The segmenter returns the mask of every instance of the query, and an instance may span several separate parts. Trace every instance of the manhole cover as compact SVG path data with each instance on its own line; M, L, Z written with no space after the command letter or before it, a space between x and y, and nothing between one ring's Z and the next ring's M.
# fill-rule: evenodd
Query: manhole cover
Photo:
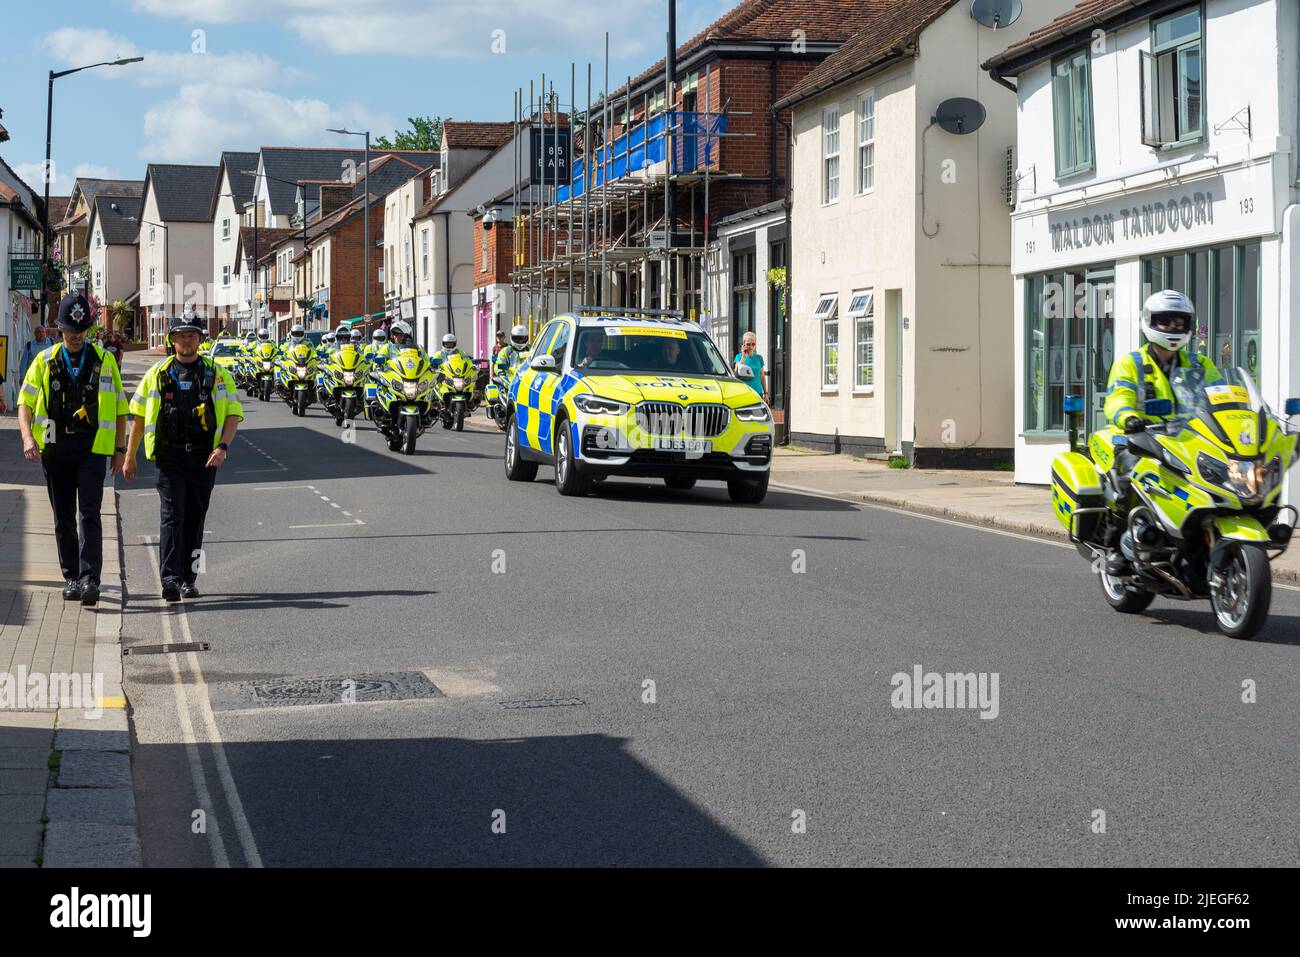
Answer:
M299 705L355 703L444 697L442 691L421 672L394 672L348 676L299 677L249 683L240 686L241 697L256 706L275 707Z
M501 707L509 709L523 709L576 706L586 705L584 700L576 698L554 698L552 699L534 699L517 701L501 702Z

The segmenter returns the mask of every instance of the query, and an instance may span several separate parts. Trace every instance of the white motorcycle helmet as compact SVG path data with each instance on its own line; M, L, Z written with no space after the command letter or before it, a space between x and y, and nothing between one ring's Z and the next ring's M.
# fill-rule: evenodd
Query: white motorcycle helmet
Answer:
M388 337L387 332L382 328L377 328L372 334L372 342L379 343L387 342Z
M257 331L257 340L265 342L270 340L270 335L267 329L264 328Z
M510 339L512 344L516 349L521 351L527 347L529 340L527 328L524 325L520 324L512 327L510 334Z
M299 341L306 337L306 333L304 328L301 324L297 324L290 328L289 334L290 340Z
M392 324L390 332L394 335L399 334L405 335L408 341L412 338L412 330L409 324L402 320L400 320Z
M458 339L453 333L448 333L443 336L441 340L441 345L444 350L451 350L456 348Z
M330 344L334 343L335 339L335 334L332 332L325 332L322 337L322 343L326 344Z
M1144 303L1141 320L1141 329L1147 341L1176 352L1184 348L1190 340L1195 327L1195 309L1191 300L1182 293L1172 290L1164 290L1153 294Z
M359 328L353 328L349 334L349 342L355 344L361 344L364 340L364 336L362 332Z

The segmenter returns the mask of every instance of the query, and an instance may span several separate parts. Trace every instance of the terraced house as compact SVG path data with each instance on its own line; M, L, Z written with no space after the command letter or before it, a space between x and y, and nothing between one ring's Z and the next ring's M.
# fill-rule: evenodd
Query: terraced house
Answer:
M1013 234L1016 479L1046 484L1053 456L1065 447L1064 397L1085 396L1090 428L1102 425L1108 369L1115 356L1138 348L1140 308L1149 292L1170 287L1188 295L1197 307L1199 327L1192 346L1221 366L1241 366L1257 379L1270 405L1300 392L1300 350L1295 347L1300 299L1300 266L1294 246L1300 215L1298 181L1300 10L1295 3L1266 0L1206 0L1200 3L1087 0L987 61L990 75L1014 89L1018 104L1018 150Z

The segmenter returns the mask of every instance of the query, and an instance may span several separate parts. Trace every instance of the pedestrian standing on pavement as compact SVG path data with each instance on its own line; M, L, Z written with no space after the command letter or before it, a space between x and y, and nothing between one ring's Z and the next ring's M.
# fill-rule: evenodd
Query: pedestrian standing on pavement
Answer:
M495 334L495 343L492 349L492 356L495 358L506 345L506 331L498 329Z
M209 357L199 355L201 328L191 316L170 321L165 346L173 353L151 367L143 377L130 404L132 422L124 475L130 481L136 476L138 450L143 440L146 457L157 464L157 485L160 501L160 560L163 598L169 602L200 597L196 582L205 520L218 469L226 460L229 446L244 415L231 374Z
M751 331L743 333L741 350L732 362L737 374L742 367L748 367L754 375L747 382L759 395L766 402L770 402L768 392L764 358L756 352L756 334Z
M37 354L49 348L52 344L43 325L38 325L33 332L33 338L27 342L24 348L19 368L19 380L25 379L27 371Z
M98 603L102 565L102 529L100 516L106 466L111 458L113 474L123 471L127 402L118 367L111 354L86 340L86 333L93 322L88 302L81 294L68 294L60 303L56 324L62 333L63 344L38 352L27 371L18 400L24 458L42 466L53 511L56 542L65 585L64 598L89 606Z

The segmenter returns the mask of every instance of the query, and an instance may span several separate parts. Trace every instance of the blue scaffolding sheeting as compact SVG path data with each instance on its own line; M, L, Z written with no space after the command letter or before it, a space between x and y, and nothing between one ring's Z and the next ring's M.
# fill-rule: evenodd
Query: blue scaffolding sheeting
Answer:
M680 174L706 170L716 161L719 138L727 132L727 115L692 112L671 112L662 114L634 127L605 147L595 150L592 157L592 188L597 189L609 182L616 182L629 174L664 162L667 156L669 124L672 124L673 159L671 173ZM571 186L559 186L555 199L561 203L581 197L587 188L587 164L585 157L575 162Z

